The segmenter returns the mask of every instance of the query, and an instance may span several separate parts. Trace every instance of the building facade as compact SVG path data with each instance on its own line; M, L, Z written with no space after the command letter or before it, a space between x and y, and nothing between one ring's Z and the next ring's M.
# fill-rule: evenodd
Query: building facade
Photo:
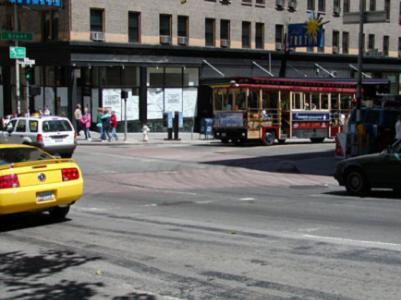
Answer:
M87 106L95 118L98 107L111 107L122 118L125 103L120 99L121 90L128 90L127 111L130 131L137 130L144 123L148 123L153 130L161 130L163 111L182 111L186 128L191 130L199 117L209 116L211 112L210 98L202 83L213 78L243 76L266 76L355 78L358 49L358 25L343 25L343 12L354 12L359 10L359 1L341 0L127 0L63 0L61 9L38 6L17 6L18 23L14 21L14 6L3 0L0 7L0 31L12 31L17 26L17 31L33 33L33 40L19 43L27 49L27 56L36 61L30 84L36 87L34 95L26 95L26 82L23 68L21 72L21 101L16 100L15 85L15 62L8 58L9 47L14 41L0 41L0 113L23 112L29 107L31 111L48 107L52 113L71 117L76 104ZM386 11L387 23L365 25L364 73L368 76L391 79L393 93L400 93L401 51L401 0L366 0L366 11ZM324 22L324 47L286 49L286 33L289 24L303 23L313 15L322 17Z

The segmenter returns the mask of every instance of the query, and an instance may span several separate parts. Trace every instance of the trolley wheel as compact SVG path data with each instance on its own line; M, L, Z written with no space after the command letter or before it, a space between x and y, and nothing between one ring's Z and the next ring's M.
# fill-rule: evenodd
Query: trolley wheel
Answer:
M278 139L279 144L285 144L286 140L287 139Z
M275 140L275 133L273 132L266 131L262 139L262 141L263 145L268 146L270 146L274 144Z
M325 138L310 138L311 142L314 143L322 143L323 142Z

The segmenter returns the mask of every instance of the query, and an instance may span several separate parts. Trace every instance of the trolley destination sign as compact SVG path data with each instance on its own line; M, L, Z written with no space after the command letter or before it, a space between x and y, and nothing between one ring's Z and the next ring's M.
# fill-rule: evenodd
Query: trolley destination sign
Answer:
M33 37L32 33L24 32L19 32L3 31L5 32L0 32L0 40L17 41L31 41Z

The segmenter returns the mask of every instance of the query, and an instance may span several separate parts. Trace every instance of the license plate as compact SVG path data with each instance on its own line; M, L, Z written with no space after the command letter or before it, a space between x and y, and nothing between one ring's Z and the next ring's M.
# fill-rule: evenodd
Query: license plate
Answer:
M39 192L41 193L37 193L37 202L43 202L50 201L54 200L55 196L54 198L54 193L52 192Z
M63 139L54 139L55 143L59 143L63 142Z

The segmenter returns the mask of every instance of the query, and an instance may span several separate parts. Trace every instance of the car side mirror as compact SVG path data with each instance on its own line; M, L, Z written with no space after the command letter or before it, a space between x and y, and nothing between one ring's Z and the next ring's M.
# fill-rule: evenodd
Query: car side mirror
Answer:
M7 126L6 130L10 135L13 131L13 127L11 126Z

